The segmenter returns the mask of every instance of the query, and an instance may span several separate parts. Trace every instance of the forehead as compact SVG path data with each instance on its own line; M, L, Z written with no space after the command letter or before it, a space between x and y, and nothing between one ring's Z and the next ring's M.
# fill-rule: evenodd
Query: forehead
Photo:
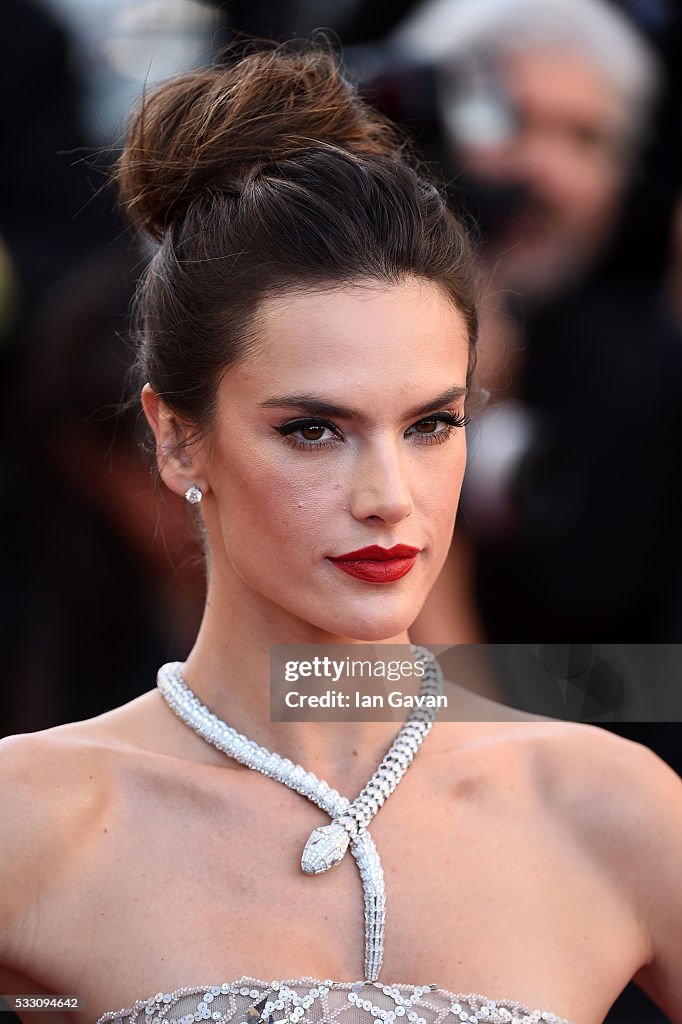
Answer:
M576 50L557 44L550 46L515 50L511 49L504 53L502 59L505 81L514 101L526 112L568 121L581 121L591 124L613 124L624 116L623 101L616 87L588 56Z
M406 384L429 386L446 378L447 385L466 382L468 359L468 336L464 317L439 287L431 282L413 279L396 285L364 284L326 290L289 293L264 301L257 317L255 347L224 376L227 387L271 392L274 384L285 386L306 384L315 389L338 392L362 389L373 392L399 387L403 392Z

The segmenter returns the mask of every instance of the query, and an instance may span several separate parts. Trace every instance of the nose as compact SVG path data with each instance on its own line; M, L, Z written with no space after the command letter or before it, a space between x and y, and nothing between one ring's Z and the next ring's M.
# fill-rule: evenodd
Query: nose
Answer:
M395 525L410 515L414 507L409 475L408 454L400 451L397 444L387 441L376 443L358 455L356 466L351 485L351 494L349 508L354 518L362 522L372 520L389 525Z

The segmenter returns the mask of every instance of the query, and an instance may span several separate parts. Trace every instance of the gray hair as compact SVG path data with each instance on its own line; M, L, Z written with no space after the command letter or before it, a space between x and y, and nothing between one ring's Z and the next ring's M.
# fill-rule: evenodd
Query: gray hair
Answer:
M651 45L627 17L604 0L428 0L416 12L401 24L391 38L391 46L401 57L417 63L448 64L476 51L503 52L541 46L556 45L581 53L608 77L621 96L627 112L628 134L632 141L641 141L642 132L663 84L663 68Z

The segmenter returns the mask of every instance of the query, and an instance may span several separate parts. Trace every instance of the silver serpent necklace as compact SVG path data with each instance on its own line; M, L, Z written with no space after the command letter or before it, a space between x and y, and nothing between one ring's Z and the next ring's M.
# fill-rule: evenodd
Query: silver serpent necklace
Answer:
M359 868L363 887L365 911L365 981L377 981L382 964L385 916L385 888L382 864L367 826L401 780L432 726L439 709L439 700L425 701L411 712L380 764L360 793L352 802L310 771L251 740L216 716L196 696L182 677L179 662L170 662L159 668L156 685L172 711L202 738L242 764L284 784L311 800L332 818L332 823L313 829L302 852L301 867L305 874L316 875L327 871L342 860L349 846ZM420 697L437 697L442 694L443 676L438 662L428 649L414 644L410 646L416 660L424 663Z

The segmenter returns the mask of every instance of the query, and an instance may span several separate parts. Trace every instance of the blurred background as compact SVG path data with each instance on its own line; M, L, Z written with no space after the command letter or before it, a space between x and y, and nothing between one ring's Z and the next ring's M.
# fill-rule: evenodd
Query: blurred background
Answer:
M576 686L584 699L573 715L647 743L681 772L682 503L682 5L672 0L391 0L4 0L0 8L0 133L4 141L0 193L1 512L5 550L1 592L6 681L0 688L0 735L40 729L101 713L152 687L160 663L187 657L204 608L203 568L187 504L157 486L139 444L146 424L140 410L116 417L131 359L126 311L149 252L127 233L106 180L129 111L144 86L196 65L223 60L225 44L250 36L283 39L329 29L364 96L407 128L479 238L482 268L482 329L477 376L481 395L468 429L469 462L450 559L411 634L415 642L489 646L492 667L481 692L523 705L528 677L545 671ZM652 675L666 683L666 699L636 721L624 713L623 688L637 692ZM608 1020L661 1021L659 1012L632 986L615 1005Z

